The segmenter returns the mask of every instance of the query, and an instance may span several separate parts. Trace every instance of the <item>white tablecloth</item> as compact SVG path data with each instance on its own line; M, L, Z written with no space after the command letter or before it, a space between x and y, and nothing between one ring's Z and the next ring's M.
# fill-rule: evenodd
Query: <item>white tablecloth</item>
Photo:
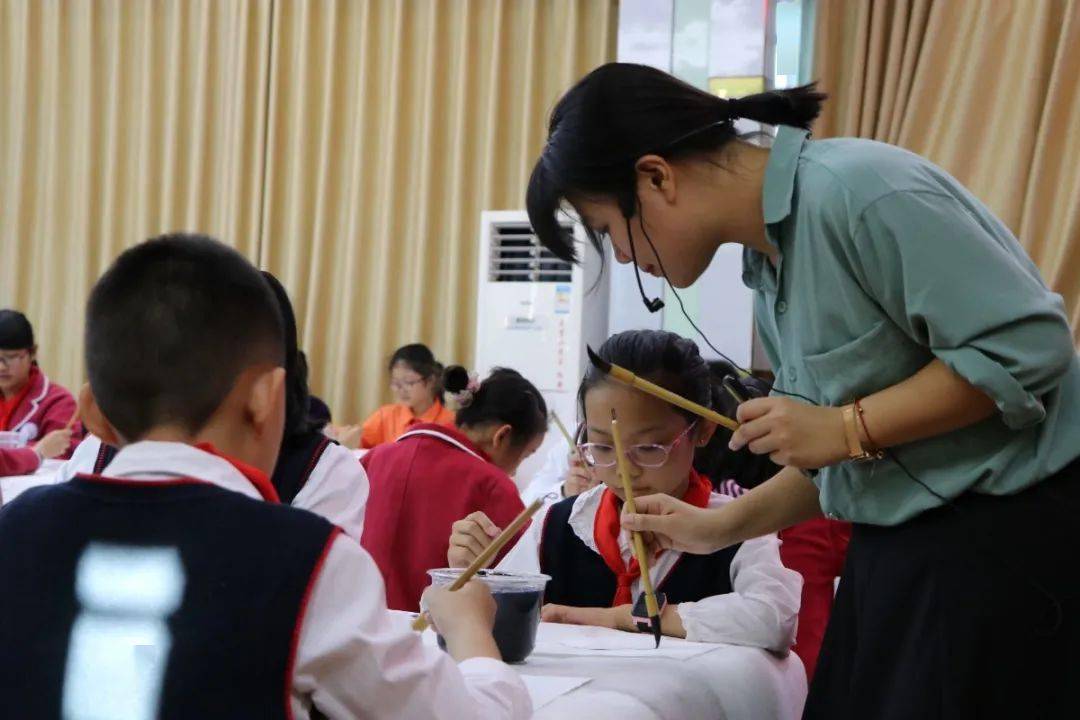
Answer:
M38 485L49 484L53 481L57 468L64 463L58 460L46 460L34 475L0 477L0 504L9 503L25 490Z
M609 655L560 654L553 639L574 631L591 632L595 630L541 623L538 635L538 649L526 662L515 667L524 676L556 676L590 678L589 682L539 708L534 717L543 720L795 720L801 716L807 690L805 671L801 661L793 654L781 659L763 650L730 645L713 645L704 653L685 659L662 657L617 657ZM428 630L426 640L434 645L434 635ZM662 644L680 642L663 637Z

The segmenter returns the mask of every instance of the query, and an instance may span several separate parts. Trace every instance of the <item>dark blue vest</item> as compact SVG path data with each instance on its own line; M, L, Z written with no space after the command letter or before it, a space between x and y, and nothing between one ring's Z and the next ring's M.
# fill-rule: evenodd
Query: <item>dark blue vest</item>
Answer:
M575 499L570 497L552 506L545 521L540 554L541 571L552 578L545 591L545 602L581 607L611 607L616 591L616 577L598 553L588 547L575 533L568 522ZM656 589L665 593L668 603L695 602L708 597L732 592L730 577L730 564L740 545L735 545L705 556L683 554Z
M126 549L175 548L185 577L179 607L164 619L171 639L161 688L158 718L285 718L291 683L291 661L305 597L336 528L316 515L282 505L262 502L204 483L151 484L79 477L68 483L31 489L0 511L0 693L6 717L59 718L73 627L88 616L76 592L77 567L89 546Z

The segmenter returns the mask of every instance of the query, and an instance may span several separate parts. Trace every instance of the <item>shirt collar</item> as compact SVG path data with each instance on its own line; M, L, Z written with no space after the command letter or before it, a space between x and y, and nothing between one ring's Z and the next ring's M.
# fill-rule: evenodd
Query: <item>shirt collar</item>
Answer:
M188 444L176 442L142 441L121 448L107 469L107 477L112 478L151 482L184 477L201 481L260 500L264 499L259 490L241 471L227 460Z
M406 432L397 439L398 442L419 436L440 436L446 439L449 444L462 446L470 452L486 462L491 462L491 457L482 449L474 443L470 438L457 428L434 423L416 423L409 426Z
M438 419L443 410L443 406L437 397L431 406L425 412L418 416L416 416L416 420L420 422L429 423L437 422Z
M780 126L774 140L766 167L762 193L763 211L767 241L778 246L771 226L783 221L790 215L798 162L809 133L803 130L787 126ZM775 277L770 268L768 258L762 253L746 248L743 252L743 283L752 289L775 289Z
M798 163L804 145L808 137L808 132L797 128L780 126L772 146L766 168L763 186L763 212L766 225L774 224L782 221L790 214L793 191Z

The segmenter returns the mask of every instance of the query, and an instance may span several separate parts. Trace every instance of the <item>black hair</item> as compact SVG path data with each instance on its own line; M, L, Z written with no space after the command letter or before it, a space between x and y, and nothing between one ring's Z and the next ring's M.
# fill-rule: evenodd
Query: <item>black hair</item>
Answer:
M769 385L755 378L739 378L737 369L729 363L721 361L705 362L695 343L674 333L658 330L631 330L614 335L601 345L597 354L604 361L618 365L664 388L734 419L739 403L723 385L724 378L731 378L738 386L738 392L747 398L768 395ZM694 451L694 468L713 482L714 486L727 479L734 479L745 488L754 487L780 470L767 456L755 456L747 447L733 453L727 446L732 432L718 426L709 442ZM603 382L610 381L605 373L590 365L579 388L578 401L581 414L585 418L585 397L589 390ZM691 422L699 418L694 413L672 406L673 410Z
M422 343L413 343L398 348L393 354L388 364L388 370L392 370L397 363L402 363L415 372L424 380L436 378L435 393L440 402L445 402L442 380L444 373L444 366L438 362L430 349Z
M816 83L789 89L776 90L734 99L719 98L655 68L630 63L610 63L598 67L575 84L556 104L549 122L547 142L531 174L525 199L531 225L542 244L565 261L577 258L572 238L560 225L558 217L563 199L574 196L602 196L615 198L625 218L631 218L637 210L635 162L645 154L658 154L669 160L717 151L738 137L733 122L740 118L775 125L787 125L807 129L819 113L825 94L816 91ZM589 238L599 249L601 239L594 229L586 228Z
M11 350L29 349L35 347L33 327L25 315L18 311L11 309L2 309L0 313L0 349Z
M332 413L327 403L320 398L314 395L309 395L308 400L308 416L314 430L321 431L332 422Z
M262 271L263 276L274 294L282 317L285 348L286 394L286 406L284 432L284 438L307 433L313 425L309 418L308 400L309 395L307 359L299 349L298 331L295 313L286 289L274 275L267 271Z
M515 370L504 368L494 368L464 406L456 411L456 425L461 428L476 427L489 423L506 424L511 427L511 438L513 446L523 446L531 439L546 432L548 416L547 405L539 390L528 380ZM469 375L466 369L460 366L450 366L444 373L443 384L448 392L458 394L466 391L469 383Z
M190 433L198 432L223 403L243 371L256 364L285 366L285 341L280 307L267 281L239 252L206 236L175 234L150 240L124 251L93 287L86 307L85 358L91 388L104 415L127 442L137 441L153 428L167 424L180 426Z
M706 407L713 407L712 376L695 343L674 333L660 330L629 330L610 336L600 347L597 353L604 361L618 365L668 390ZM586 418L585 397L590 389L608 380L608 376L595 366L590 365L579 387L578 402L581 416ZM698 417L694 414L672 405L672 409L692 421Z
M754 488L780 471L780 467L771 461L767 455L756 455L746 447L734 452L728 446L733 432L719 425L709 442L695 452L694 468L709 479L717 486L729 478L745 489ZM752 376L740 376L739 370L731 363L722 360L708 361L712 381L713 409L730 418L735 418L740 401L724 385L725 380L735 386L735 391L743 399L768 396L770 389L769 383Z

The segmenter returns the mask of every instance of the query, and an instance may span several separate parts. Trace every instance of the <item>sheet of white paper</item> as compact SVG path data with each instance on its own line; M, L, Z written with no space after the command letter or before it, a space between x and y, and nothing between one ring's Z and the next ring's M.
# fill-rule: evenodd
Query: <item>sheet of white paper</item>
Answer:
M671 637L662 637L659 648L655 648L655 642L651 635L630 633L600 627L565 625L541 622L534 654L557 655L633 657L663 657L682 660L689 659L716 649L714 644L693 642Z
M534 711L539 709L563 695L567 694L589 682L592 678L582 677L571 677L536 675L520 675L532 699Z

